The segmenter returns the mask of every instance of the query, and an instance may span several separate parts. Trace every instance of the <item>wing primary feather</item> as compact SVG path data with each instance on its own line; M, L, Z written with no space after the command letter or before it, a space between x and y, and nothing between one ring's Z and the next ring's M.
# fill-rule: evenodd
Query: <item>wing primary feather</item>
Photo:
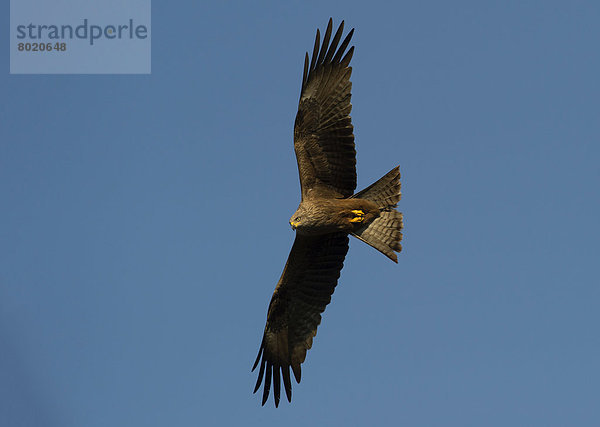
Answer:
M268 397L270 390L271 381L272 373L272 366L271 362L267 361L266 368L266 373L264 387L263 391L262 406L264 406L268 398Z
M341 58L353 35L354 29L354 27L347 35L346 37L340 46L335 56L331 62L335 63L339 62Z
M324 62L326 63L330 62L335 52L342 35L344 26L344 21L342 21L337 30L332 41L328 51L325 57Z
M318 28L317 30L314 48L313 47L313 52L310 65L310 71L314 70L316 66L316 61L319 50L320 38L320 32ZM309 75L310 77L310 72Z
M354 46L352 46L348 51L340 63L343 67L347 67L353 55L354 50Z
M290 365L292 366L292 370L297 383L300 383L301 379L301 367L299 363L298 364Z
M274 395L274 399L275 407L279 407L278 406L280 399L280 367L278 364L274 364L273 367L273 375Z
M284 386L288 402L291 402L292 391L291 382L290 378L289 365L286 365L281 367Z
M259 369L258 379L257 380L253 393L256 393L260 387L263 377L265 369L265 363L266 361L263 357L261 365Z
M302 85L301 92L301 96L303 92L308 78L308 74L309 60L308 52L306 52L305 55L304 67Z
M332 18L330 18L323 40L319 54L318 61L317 59L317 64L321 64L322 63L325 56L331 35L332 29Z
M264 335L261 343L257 357L255 361L251 370L251 372L253 372L257 366L261 358L264 348Z

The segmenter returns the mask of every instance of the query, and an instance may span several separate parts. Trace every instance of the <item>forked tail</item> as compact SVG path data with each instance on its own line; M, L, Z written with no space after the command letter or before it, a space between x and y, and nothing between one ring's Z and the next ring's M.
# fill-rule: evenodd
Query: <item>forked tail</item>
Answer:
M400 242L402 239L402 235L401 231L403 227L402 214L395 209L398 202L401 196L401 188L399 167L396 167L380 179L370 186L352 196L352 198L358 198L370 200L378 205L380 210L380 216L368 224L351 233L356 237L378 250L395 262L397 263L397 256L395 252L400 252L402 248Z

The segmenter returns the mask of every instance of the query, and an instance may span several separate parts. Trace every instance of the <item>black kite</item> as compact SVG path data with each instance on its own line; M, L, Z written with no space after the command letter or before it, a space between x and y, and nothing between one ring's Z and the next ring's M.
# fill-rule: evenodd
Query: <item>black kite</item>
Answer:
M355 194L356 182L356 155L351 117L351 69L349 65L355 47L346 51L354 30L349 32L338 48L344 25L343 20L331 42L332 22L330 18L322 43L318 29L311 61L306 52L300 100L294 128L294 147L297 159L301 188L301 203L290 220L291 227L296 230L296 237L282 275L276 287L270 303L263 338L252 371L260 364L255 393L264 379L262 405L266 402L273 382L275 407L279 404L282 377L287 400L291 402L290 367L298 384L301 378L301 366L316 334L322 313L330 301L346 256L350 234L365 242L397 262L396 252L401 250L402 214L394 209L400 198L400 175L398 166L369 187Z

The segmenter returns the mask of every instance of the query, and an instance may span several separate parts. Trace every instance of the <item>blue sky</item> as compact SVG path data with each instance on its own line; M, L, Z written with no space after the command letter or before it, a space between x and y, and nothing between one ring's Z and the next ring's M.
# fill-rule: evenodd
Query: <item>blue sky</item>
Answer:
M598 52L600 8L597 2L401 2L396 4L352 2L229 3L210 6L193 2L152 4L152 75L9 75L8 42L3 46L0 119L0 424L17 426L305 425L316 421L324 425L497 426L600 426L599 262L600 56ZM293 403L261 407L250 369L260 343L268 303L295 237L287 221L299 203L299 186L292 144L292 129L299 93L304 51L311 49L316 28L324 28L330 16L355 28L353 68L353 118L357 147L359 189L368 185L399 163L403 177L404 247L398 266L363 243L353 239L338 286L303 367L302 384L294 386ZM8 2L0 26L8 38Z

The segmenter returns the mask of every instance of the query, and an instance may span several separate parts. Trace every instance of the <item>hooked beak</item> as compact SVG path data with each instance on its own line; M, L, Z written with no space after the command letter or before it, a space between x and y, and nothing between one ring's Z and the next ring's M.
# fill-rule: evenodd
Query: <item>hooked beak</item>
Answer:
M291 222L289 222L293 230L297 230L296 229L299 224L299 222L289 221Z

